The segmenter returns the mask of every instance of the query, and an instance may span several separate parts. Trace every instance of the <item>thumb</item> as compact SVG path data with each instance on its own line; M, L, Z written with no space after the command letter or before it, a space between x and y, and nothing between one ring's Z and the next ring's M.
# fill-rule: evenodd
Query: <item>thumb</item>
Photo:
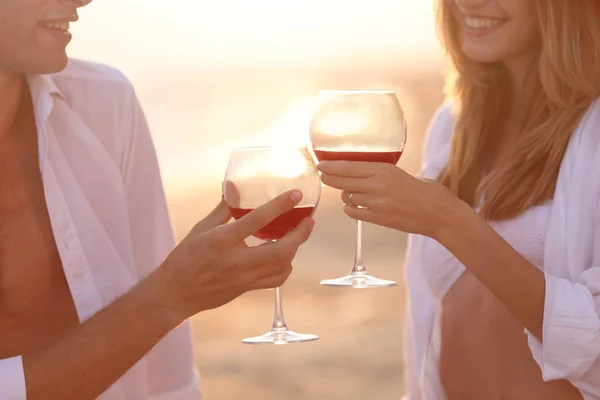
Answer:
M202 233L208 231L226 223L231 219L231 214L229 208L222 197L220 202L207 216L197 223L193 229L194 233Z
M285 249L293 251L293 256L294 256L299 246L306 242L309 238L313 230L315 222L311 217L304 219L295 229L287 234L281 239L272 245L274 246L278 246Z

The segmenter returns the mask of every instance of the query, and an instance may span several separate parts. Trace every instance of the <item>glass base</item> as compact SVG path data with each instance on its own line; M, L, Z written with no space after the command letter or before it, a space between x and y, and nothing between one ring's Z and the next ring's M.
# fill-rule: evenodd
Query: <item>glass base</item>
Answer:
M365 273L361 274L357 273L352 273L344 277L335 279L324 280L319 283L323 286L338 287L359 289L372 288L384 288L396 286L398 284L393 281L380 279Z
M311 334L304 334L296 333L286 328L281 329L273 328L271 331L263 335L242 340L242 343L255 345L266 344L282 345L286 344L308 342L318 340L319 336Z

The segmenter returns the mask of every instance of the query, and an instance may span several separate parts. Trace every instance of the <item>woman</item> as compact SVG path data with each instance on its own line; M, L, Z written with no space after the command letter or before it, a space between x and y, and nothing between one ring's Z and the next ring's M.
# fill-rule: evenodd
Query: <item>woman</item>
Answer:
M439 28L455 73L450 77L452 101L438 110L428 132L422 178L413 177L395 166L372 163L326 162L319 164L324 184L343 190L344 210L350 217L411 233L406 273L409 296L406 343L407 375L407 400L476 399L600 399L600 100L600 18L600 0L439 0Z

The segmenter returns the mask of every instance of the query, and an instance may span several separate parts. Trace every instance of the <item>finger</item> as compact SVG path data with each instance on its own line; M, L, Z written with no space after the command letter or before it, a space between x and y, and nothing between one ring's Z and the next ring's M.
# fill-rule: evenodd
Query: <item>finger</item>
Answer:
M239 190L235 184L235 183L229 180L223 181L223 198L229 206L236 208L241 208L241 198Z
M286 260L290 261L294 258L299 246L305 242L309 238L314 226L314 220L311 218L306 218L292 231L276 242L250 248L245 251L244 261L250 265L260 268L260 266L279 262L282 260Z
M379 225L384 225L380 223L378 216L380 216L374 211L367 208L360 208L348 205L346 205L343 210L346 215L353 219L373 223Z
M295 229L287 234L281 239L274 244L276 248L278 247L284 249L293 249L293 255L295 255L297 248L308 240L314 228L315 223L314 219L310 218L305 218Z
M318 164L318 170L325 174L345 177L360 178L366 178L374 175L379 168L381 168L381 163L369 162L336 161L323 161Z
M321 179L322 183L333 188L344 190L351 192L369 192L372 188L372 182L367 178L355 178L343 177L332 175L322 174Z
M203 219L197 223L193 229L195 232L200 233L205 232L216 227L224 224L228 222L231 218L231 214L229 208L225 202L222 198L220 203Z
M282 194L265 204L255 209L241 218L227 225L222 226L215 232L216 240L232 244L240 241L254 234L279 216L289 211L301 201L302 197L302 193L296 189Z
M292 273L293 269L291 264L287 264L278 268L280 272L276 274L260 278L255 281L251 286L250 290L254 290L269 289L279 287L283 285Z
M355 192L343 191L341 195L342 201L347 205L355 207L365 207L371 209L375 209L380 207L382 201L381 197L368 194L364 193ZM353 197L350 200L350 195Z
M255 262L251 264L247 256L248 252L244 252L242 256L243 264L240 264L243 270L239 272L247 277L246 281L250 283L249 284L272 276L281 274L286 269L291 267L291 259L287 258L277 258L272 260L272 262L266 262L263 258L262 262L254 259ZM271 245L271 243L267 243L266 246Z

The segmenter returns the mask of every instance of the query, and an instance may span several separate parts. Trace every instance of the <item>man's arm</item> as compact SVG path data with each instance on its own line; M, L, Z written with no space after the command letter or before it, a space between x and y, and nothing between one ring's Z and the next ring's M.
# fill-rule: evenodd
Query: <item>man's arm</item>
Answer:
M120 377L139 360L164 336L181 322L156 300L157 285L152 281L157 278L149 277L134 289L69 333L57 342L43 350L34 354L24 354L23 361L28 400L45 399L75 399L79 400L94 399L106 390Z
M91 400L98 397L154 347L163 337L190 317L202 311L218 307L229 302L247 291L281 286L291 272L291 262L299 246L307 240L312 230L313 222L310 218L300 224L297 229L272 245L247 248L243 240L299 203L302 195L294 190L284 194L233 223L205 231L208 226L218 225L215 220L221 218L222 205L194 228L186 238L168 255L159 268L152 271L140 271L140 277L147 275L139 284L104 309L41 350L10 359L0 360L0 395L13 399L62 399ZM19 381L17 385L10 382L10 378Z
M314 222L309 217L293 231L277 242L268 246L246 247L243 240L298 204L302 198L296 191L283 194L236 221L205 232L203 223L198 224L182 242L169 255L162 265L128 293L43 350L22 356L28 400L45 399L63 399L92 400L109 388L112 384L140 359L167 333L186 319L202 311L219 307L248 291L282 286L291 272L291 263L299 246L309 238Z

